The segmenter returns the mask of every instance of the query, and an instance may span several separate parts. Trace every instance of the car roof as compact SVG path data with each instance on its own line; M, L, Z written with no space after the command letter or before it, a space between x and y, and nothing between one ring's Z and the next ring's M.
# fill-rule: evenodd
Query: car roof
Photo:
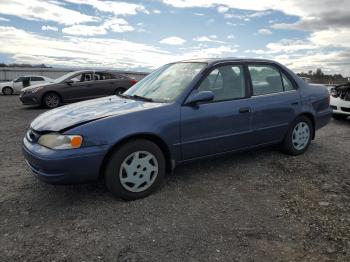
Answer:
M47 78L49 77L38 75L25 75L23 76L19 76L22 77L40 77Z
M239 58L233 57L229 57L227 58L203 58L191 59L179 61L177 62L201 62L211 64L221 63L230 62L261 62L272 63L276 63L275 61L266 59L247 58Z
M98 70L90 69L92 70L85 69L87 70L83 70L71 71L78 74L81 73L86 73L90 72L99 73L108 73L117 74L121 75L121 73L117 71L105 69L106 70L100 69L102 70Z

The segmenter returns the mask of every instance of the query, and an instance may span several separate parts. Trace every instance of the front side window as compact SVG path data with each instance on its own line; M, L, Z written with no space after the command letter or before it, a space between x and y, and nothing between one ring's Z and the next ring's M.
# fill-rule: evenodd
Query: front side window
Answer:
M253 95L259 95L270 94L274 93L283 92L283 86L281 76L279 70L272 66L266 65L249 65L248 67L250 74L252 83L253 91Z
M84 73L76 75L70 79L71 81L76 82L84 82L91 81L92 79L92 74L90 73Z
M227 66L222 66L215 69L211 71L207 77L202 81L197 91L212 91L214 94L214 101L220 101L236 99L245 97L245 83L243 70L242 66L238 65L225 65Z
M122 94L128 96L137 96L146 98L154 101L163 102L170 102L175 100L186 89L193 79L207 64L199 62L180 62L166 65L160 68L138 82L125 92Z

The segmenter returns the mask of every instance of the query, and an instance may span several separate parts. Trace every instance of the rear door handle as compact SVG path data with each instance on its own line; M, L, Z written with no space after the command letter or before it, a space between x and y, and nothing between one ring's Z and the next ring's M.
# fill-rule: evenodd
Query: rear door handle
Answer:
M250 108L248 107L244 107L239 109L239 113L249 113L250 112Z
M292 102L291 105L298 105L300 103L298 102Z

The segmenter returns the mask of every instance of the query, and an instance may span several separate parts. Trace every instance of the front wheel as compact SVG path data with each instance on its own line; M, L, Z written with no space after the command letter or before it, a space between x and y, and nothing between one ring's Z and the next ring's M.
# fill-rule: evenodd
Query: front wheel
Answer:
M293 155L298 155L304 153L307 149L311 142L313 134L313 126L309 118L305 116L300 116L294 120L289 129L286 135L282 144L282 149L286 154Z
M55 108L61 105L61 99L59 95L55 93L48 93L44 95L42 104L43 104L44 107L52 109L53 108Z
M114 93L116 94L114 95L119 95L125 92L127 90L124 88L117 88Z
M105 170L105 179L106 185L109 190L114 196L119 197L125 200L133 200L145 197L154 192L161 183L165 174L165 159L161 150L157 145L150 141L142 139L138 139L122 145L122 146L114 151L107 162Z

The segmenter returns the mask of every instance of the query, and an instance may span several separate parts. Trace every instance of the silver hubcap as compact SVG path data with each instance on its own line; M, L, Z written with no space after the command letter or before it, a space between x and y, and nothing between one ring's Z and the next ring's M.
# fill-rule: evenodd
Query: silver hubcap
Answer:
M46 96L46 105L49 107L57 107L59 102L59 98L55 95L50 95Z
M141 192L149 188L154 182L158 174L158 164L157 160L155 156L149 152L145 151L136 151L125 158L121 165L119 173L119 178L122 186L127 190L131 192Z
M294 148L298 150L300 150L304 149L307 145L309 141L310 137L310 129L307 123L303 122L299 122L294 128L292 136L292 143Z

